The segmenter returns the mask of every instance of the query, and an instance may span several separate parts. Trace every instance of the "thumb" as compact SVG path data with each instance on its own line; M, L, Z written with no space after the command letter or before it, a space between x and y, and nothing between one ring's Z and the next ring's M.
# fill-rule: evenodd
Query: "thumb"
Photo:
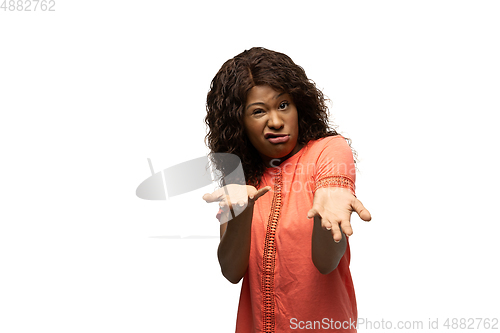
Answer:
M253 199L255 201L265 194L272 189L271 188L270 186L269 186L267 186L263 188L258 190L254 195L250 196L250 199Z
M357 198L356 198L353 203L352 206L354 210L358 214L361 219L367 222L371 220L371 215L370 213Z
M317 209L313 207L313 208L308 211L307 216L308 219L312 218L317 215L318 215L318 211Z

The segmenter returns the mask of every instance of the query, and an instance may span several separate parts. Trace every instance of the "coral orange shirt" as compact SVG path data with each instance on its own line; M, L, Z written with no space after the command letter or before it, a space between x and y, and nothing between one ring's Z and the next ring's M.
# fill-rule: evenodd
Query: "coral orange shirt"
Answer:
M312 208L314 193L317 188L328 186L339 186L348 188L355 194L355 168L352 152L343 136L337 135L310 141L298 152L275 168L267 168L259 187L271 186L273 190L258 199L255 203L251 231L251 244L248 269L243 279L236 326L236 333L265 332L291 332L295 331L322 332L328 331L343 332L356 332L357 312L354 288L349 268L350 258L349 241L345 252L336 269L327 275L321 274L312 262L311 247L314 219L307 219L307 212Z

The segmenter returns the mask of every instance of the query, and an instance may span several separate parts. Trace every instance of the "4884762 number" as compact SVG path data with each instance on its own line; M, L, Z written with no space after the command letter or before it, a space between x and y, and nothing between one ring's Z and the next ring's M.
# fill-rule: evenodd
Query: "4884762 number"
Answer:
M4 0L0 6L0 10L7 11L19 11L17 12L25 11L29 12L30 11L55 11L55 0Z

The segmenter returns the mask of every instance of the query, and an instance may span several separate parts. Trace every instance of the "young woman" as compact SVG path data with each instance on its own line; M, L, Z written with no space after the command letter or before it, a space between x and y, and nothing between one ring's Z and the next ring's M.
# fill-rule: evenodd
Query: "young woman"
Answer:
M241 159L246 186L221 178L221 188L202 198L208 202L219 201L220 209L217 217L221 223L218 256L223 275L233 284L243 279L235 332L286 332L297 329L317 330L321 331L330 329L339 332L356 332L357 309L354 290L349 268L350 254L347 236L351 236L350 214L354 211L366 222L372 217L355 196L355 163L349 142L328 126L328 112L323 95L307 77L303 69L292 61L287 55L262 48L252 48L227 61L213 79L207 98L207 114L205 120L209 130L205 140L212 153L232 153ZM223 177L230 172L220 159L214 157L212 161Z

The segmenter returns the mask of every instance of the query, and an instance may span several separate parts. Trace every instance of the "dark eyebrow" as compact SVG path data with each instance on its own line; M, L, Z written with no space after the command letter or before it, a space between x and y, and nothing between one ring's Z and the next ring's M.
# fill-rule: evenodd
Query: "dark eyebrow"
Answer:
M253 103L247 106L246 109L247 111L251 106L256 105L264 105L264 103L262 102L255 102L257 103Z
M247 106L246 109L247 111L248 109L249 108L254 105L265 105L265 103L261 102L255 102L257 103L253 103ZM285 92L283 92L279 94L274 97L274 99L278 99L281 96L285 94Z
M274 97L274 99L276 99L285 94L285 92L283 92L279 94Z

